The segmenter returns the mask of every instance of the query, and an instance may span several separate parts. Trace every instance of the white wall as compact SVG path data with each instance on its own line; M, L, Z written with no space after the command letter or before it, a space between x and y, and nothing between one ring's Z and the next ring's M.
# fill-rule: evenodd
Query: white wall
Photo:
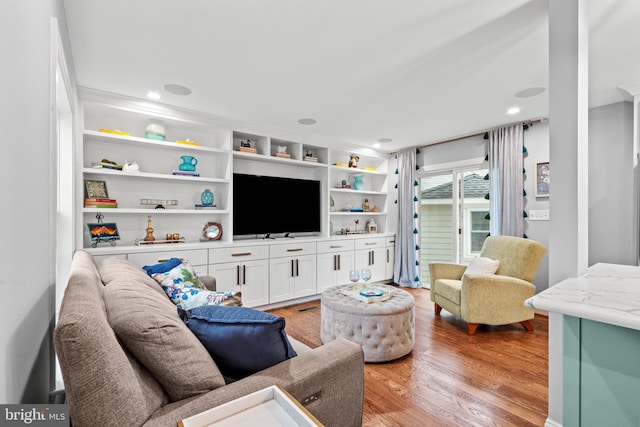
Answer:
M589 110L589 266L599 262L635 265L636 247L637 243L632 231L633 213L633 103L623 102Z
M4 0L0 19L0 50L4 57L0 73L3 89L0 101L0 136L3 165L0 169L0 191L3 243L0 247L3 273L0 277L0 293L3 299L3 307L0 312L0 403L46 403L53 379L53 357L51 330L54 316L55 272L51 271L52 257L49 242L50 230L49 221L51 201L49 189L51 157L50 150L50 18L56 17L68 47L62 0Z

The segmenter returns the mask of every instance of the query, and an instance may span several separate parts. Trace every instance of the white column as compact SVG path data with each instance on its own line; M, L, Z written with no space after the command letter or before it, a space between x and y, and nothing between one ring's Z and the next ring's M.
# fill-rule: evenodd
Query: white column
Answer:
M632 235L636 237L634 247L636 251L635 256L636 264L640 266L640 170L639 166L640 160L640 81L624 84L618 87L626 91L633 96L633 103L634 107L633 114L633 176L634 180L633 191L633 214Z
M549 0L549 132L551 179L549 206L550 210L549 237L549 286L553 285L568 277L581 275L588 266L588 39L587 0ZM549 315L549 410L548 421L562 424L562 317L558 315Z

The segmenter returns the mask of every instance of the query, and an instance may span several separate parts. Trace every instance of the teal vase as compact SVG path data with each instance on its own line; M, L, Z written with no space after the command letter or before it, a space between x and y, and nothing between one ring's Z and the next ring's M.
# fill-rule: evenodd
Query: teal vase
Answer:
M364 182L363 180L364 176L362 175L357 175L353 176L353 189L358 190L362 190L364 187Z
M213 193L208 189L205 189L201 194L201 200L202 204L206 206L210 206L213 205L214 197Z

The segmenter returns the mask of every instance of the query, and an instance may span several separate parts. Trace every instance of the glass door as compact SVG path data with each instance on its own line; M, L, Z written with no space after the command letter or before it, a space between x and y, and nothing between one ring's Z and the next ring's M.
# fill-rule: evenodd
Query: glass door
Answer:
M468 264L474 256L478 255L489 232L489 200L484 197L489 191L489 181L483 178L489 173L487 169L476 167L472 168L426 173L420 179L421 188L420 227L420 255L421 277L424 284L429 284L429 262L442 262Z

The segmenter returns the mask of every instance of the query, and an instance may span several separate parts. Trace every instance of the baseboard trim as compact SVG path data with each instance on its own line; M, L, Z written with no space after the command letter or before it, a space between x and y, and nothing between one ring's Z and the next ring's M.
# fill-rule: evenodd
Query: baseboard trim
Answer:
M549 419L548 417L545 421L544 427L562 427L562 424Z

